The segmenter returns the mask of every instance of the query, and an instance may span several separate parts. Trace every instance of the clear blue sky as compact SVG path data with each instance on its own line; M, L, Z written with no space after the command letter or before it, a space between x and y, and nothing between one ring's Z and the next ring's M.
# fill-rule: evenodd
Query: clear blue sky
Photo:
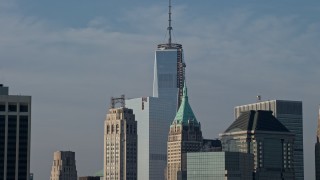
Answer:
M49 179L53 155L55 150L71 150L76 152L78 175L91 175L102 168L103 156L103 124L110 97L124 94L130 98L151 95L152 89L154 51L157 44L165 41L167 21L167 1L141 1L73 0L0 0L0 82L10 87L12 94L24 94L33 96L32 123L32 144L31 171L35 173L35 179ZM320 55L320 2L315 0L277 0L259 1L239 0L221 1L213 0L191 1L173 0L173 18L174 40L183 44L187 66L187 77L190 102L198 120L203 124L204 138L215 138L229 126L233 120L233 106L255 102L256 95L261 93L263 100L272 99L303 100L304 113L305 178L309 180L314 179L314 143L316 139L317 108L320 101L320 63L319 59Z

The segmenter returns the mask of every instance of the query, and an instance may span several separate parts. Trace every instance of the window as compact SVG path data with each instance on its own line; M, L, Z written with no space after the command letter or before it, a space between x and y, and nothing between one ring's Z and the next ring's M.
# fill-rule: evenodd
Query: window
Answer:
M17 105L15 104L9 104L8 108L9 112L16 112L17 110Z
M0 112L2 112L6 111L6 109L5 104L0 104Z
M28 112L28 104L20 104L20 108L19 106L20 112Z

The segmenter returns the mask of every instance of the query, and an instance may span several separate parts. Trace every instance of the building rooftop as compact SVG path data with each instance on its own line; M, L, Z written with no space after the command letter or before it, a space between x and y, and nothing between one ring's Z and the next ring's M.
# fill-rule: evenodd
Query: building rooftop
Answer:
M269 131L286 132L290 132L281 122L272 115L272 111L266 111L260 110L254 111L256 110L250 110L252 111L248 111L242 112L240 116L229 126L225 132L225 133L229 132L244 131L253 131L251 130L260 131Z
M190 105L188 101L187 88L185 83L184 85L183 92L183 96L181 104L177 113L174 119L173 124L175 123L178 124L187 125L189 121L191 121L195 124L193 125L199 125L194 114Z

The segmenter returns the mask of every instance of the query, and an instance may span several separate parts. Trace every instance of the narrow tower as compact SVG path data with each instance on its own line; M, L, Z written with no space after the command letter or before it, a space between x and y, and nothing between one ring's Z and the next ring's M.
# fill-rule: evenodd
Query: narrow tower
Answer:
M197 120L194 114L188 101L187 89L184 85L183 92L182 101L178 111L174 120L170 126L169 134L168 138L167 153L168 158L167 161L167 180L181 180L185 178L186 174L186 164L185 160L184 153L191 152L199 152L202 146L202 140L203 140L200 123Z
M132 109L125 108L125 98L123 94L120 98L111 98L111 107L109 110L105 121L104 134L104 180L137 180L137 121L135 121L135 116ZM119 108L115 107L116 103L120 103L121 105Z
M77 180L77 174L75 156L75 152L69 151L57 151L55 152L54 153L54 158L52 166L51 175L50 180Z
M316 180L320 180L320 107L319 105L318 119L317 136L317 141L315 145L315 170Z
M168 19L169 24L167 28L169 36L168 38L168 42L163 44L159 44L155 53L154 73L153 92L153 97L165 98L172 101L176 104L178 110L182 100L183 90L183 83L185 79L185 67L186 67L183 56L183 52L182 45L172 42L172 23L171 0L169 0L169 21Z

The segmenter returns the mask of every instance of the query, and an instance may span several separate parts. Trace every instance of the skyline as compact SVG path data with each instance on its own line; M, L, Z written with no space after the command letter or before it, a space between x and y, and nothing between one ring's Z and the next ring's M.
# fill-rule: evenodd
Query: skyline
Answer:
M0 74L0 82L10 88L11 94L31 95L33 99L32 108L31 171L37 179L49 178L53 152L57 150L71 150L76 152L78 176L90 175L103 168L103 125L110 97L124 94L131 98L152 95L152 87L154 54L157 44L166 42L167 14L167 1L159 2L140 1L134 3L130 1L114 2L62 1L53 2L36 0L19 2L19 1L0 0L0 57L1 61ZM318 91L320 87L317 78L320 74L318 70L320 66L319 57L320 23L317 15L320 9L320 3L315 1L273 1L258 3L253 1L229 2L202 1L201 3L177 1L173 0L173 42L183 43L186 66L186 74L190 100L195 114L199 121L206 125L202 129L204 136L208 138L215 138L234 121L233 108L238 105L256 102L255 95L262 94L262 100L274 99L295 100L303 100L305 163L305 179L314 179L314 143L316 135L317 111L320 100ZM92 158L85 158L87 153L94 154ZM133 81L137 86L131 86Z

